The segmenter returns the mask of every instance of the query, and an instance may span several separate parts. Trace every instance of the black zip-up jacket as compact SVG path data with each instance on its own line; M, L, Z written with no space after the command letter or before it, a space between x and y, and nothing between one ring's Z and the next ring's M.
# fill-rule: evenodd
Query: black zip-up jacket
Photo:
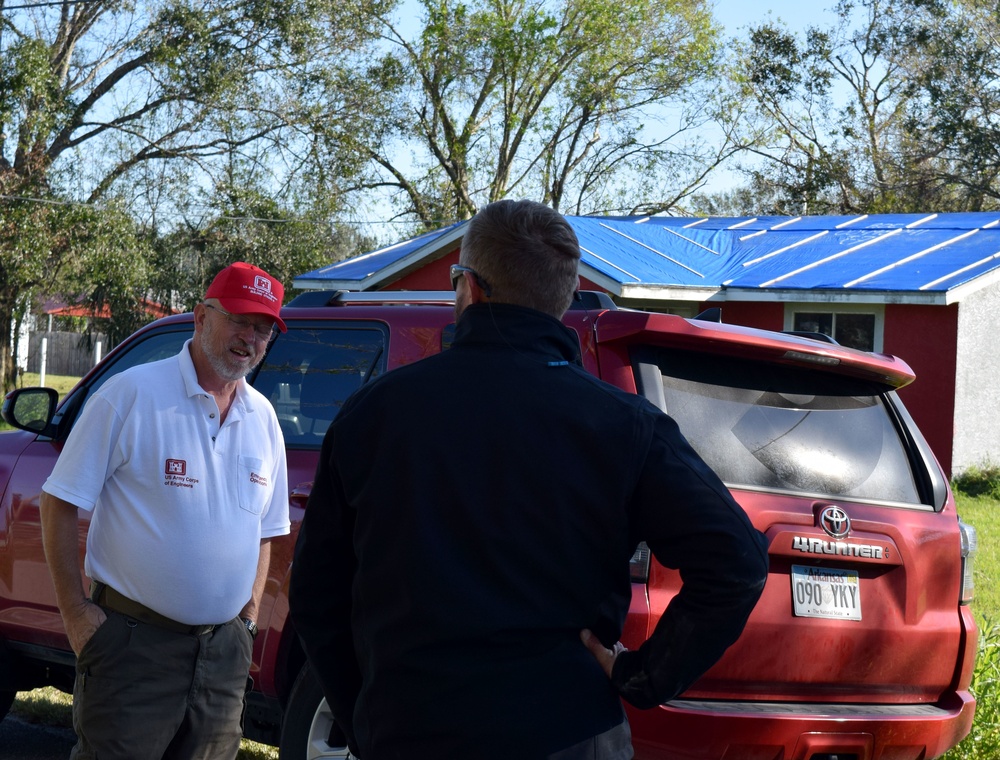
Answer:
M767 567L766 542L715 475L689 446L672 420L645 400L598 380L580 367L577 335L548 315L511 305L470 305L457 324L454 346L438 355L392 371L352 395L327 433L296 550L290 595L291 616L338 723L361 760L401 757L541 757L600 733L625 720L620 697L643 709L673 698L693 683L736 640L763 588ZM580 629L591 628L608 647L619 638L630 598L629 557L643 539L661 564L679 569L684 585L645 644L617 657L611 682L579 639Z

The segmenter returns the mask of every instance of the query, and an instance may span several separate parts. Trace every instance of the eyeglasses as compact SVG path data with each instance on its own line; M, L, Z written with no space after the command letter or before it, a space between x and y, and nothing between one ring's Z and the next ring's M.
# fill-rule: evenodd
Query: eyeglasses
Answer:
M244 332L249 328L253 328L256 338L263 341L269 341L274 334L277 327L275 324L268 325L262 324L257 324L245 317L234 315L220 308L204 302L202 305L219 313L224 317L237 332Z
M483 278L473 269L469 267L457 264L453 264L450 268L450 274L453 290L457 290L458 283L464 273L470 273L475 279L477 283L487 297L491 296L490 288Z

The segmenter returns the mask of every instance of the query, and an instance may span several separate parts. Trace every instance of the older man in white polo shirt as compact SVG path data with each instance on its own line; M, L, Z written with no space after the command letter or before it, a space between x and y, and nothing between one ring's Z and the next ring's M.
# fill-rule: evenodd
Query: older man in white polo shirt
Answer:
M176 357L132 368L109 379L86 404L42 493L41 506L44 545L66 631L78 661L74 691L75 759L235 758L241 737L240 719L256 627L256 615L270 559L269 540L289 532L287 475L283 440L273 407L243 379L262 358L274 329L286 330L279 314L284 287L260 268L238 261L220 272L195 310L194 335ZM77 563L78 508L92 512L84 569L92 583L90 596L84 593Z

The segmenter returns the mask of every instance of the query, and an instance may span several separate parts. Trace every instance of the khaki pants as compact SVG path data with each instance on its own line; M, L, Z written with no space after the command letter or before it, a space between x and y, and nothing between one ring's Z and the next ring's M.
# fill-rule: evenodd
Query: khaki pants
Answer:
M73 704L73 720L78 739L70 760L233 760L238 752L242 732L240 724L252 652L252 639L238 618L199 636L165 630L108 610L108 618L82 650L78 659Z

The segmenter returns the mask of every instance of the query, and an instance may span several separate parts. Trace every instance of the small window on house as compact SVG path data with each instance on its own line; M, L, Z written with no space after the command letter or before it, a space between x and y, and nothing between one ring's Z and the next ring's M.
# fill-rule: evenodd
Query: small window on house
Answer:
M852 348L868 351L876 351L876 314L872 313L835 311L831 312L813 311L794 311L791 329L796 331L822 333L835 339L839 344Z

